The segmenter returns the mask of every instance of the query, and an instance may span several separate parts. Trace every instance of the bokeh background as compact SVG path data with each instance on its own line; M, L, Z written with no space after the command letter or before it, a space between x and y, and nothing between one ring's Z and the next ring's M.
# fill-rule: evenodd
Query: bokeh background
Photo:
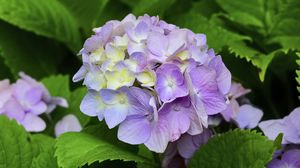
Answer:
M220 54L226 65L233 74L233 79L253 91L248 96L253 104L264 110L264 119L283 117L299 105L297 86L299 85L300 80L297 75L299 65L297 53L300 49L300 0L294 0L163 0L21 0L0 0L0 79L8 78L12 81L17 80L19 71L23 71L39 80L55 74L67 75L72 91L81 86L70 82L73 74L77 71L81 64L80 58L77 54L81 48L86 38L93 34L92 28L99 27L109 20L121 19L131 12L137 16L146 14L158 16L162 19L179 26L189 28L197 33L203 33L207 35L209 47L214 48L216 52Z

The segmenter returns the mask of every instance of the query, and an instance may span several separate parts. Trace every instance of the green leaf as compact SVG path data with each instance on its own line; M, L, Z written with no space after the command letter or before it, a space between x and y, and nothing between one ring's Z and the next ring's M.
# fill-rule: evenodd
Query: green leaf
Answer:
M151 15L158 15L161 17L163 17L164 13L176 0L139 0L136 4L133 9L133 13L138 16L141 15L146 14L144 13Z
M138 148L137 147L123 142L117 139L117 128L109 129L106 124L105 122L100 122L100 124L98 119L96 119L97 125L92 125L85 128L81 131L83 132L94 136L94 137L106 142L114 145L125 150L130 151L134 153L137 153Z
M296 0L292 0L292 1L284 6L284 10L280 13L278 15L276 18L276 22L275 22L273 27L272 28L270 37L271 37L270 41L268 42L276 42L282 45L283 48L288 49L296 49L300 50L300 30L299 32L300 24L299 16L300 12L300 1Z
M57 96L66 98L67 100L69 99L71 94L69 86L69 76L67 75L55 75L48 77L42 79L41 81L45 86L48 90L50 92L51 96Z
M219 26L214 24L208 20L203 16L199 14L191 13L187 13L187 14L176 16L175 17L171 19L174 23L184 28L189 28L195 32L196 33L202 33L206 34L209 47L210 47L216 50L216 51L220 51L223 47L228 46L229 46L233 43L240 42L243 40L249 39L249 37L237 34L229 31Z
M90 165L95 162L102 162L106 160L119 160L128 161L143 162L147 162L147 160L139 156L128 151L113 145L105 141L99 139L89 134L85 133L81 133L75 132L77 133L67 133L62 135L57 139L56 146L56 150L55 154L58 160L58 165L63 168L69 168L80 167L86 164Z
M6 1L8 0L0 0L0 19L1 19L22 29L36 33L38 35L40 35L54 39L64 43L68 46L75 52L79 50L81 45L81 41L78 27L74 18L66 8L60 3L56 0L49 0L45 1L35 0L28 0L24 1L14 0Z
M40 168L44 167L53 168L58 168L57 161L54 155L55 147L54 149L55 142L54 138L41 134L36 134L31 136L31 140L32 144L36 146L38 153L37 157L34 158L32 164L31 168Z
M23 127L18 124L15 120L11 120L9 119L5 116L0 116L0 128L1 126L0 133L0 168L27 168L31 166L32 158L33 160L34 155L32 151L32 147L30 143L29 142L29 136Z
M0 21L0 48L2 51L0 55L12 74L17 77L19 72L22 71L36 78L40 78L43 76L52 74L56 72L57 67L62 61L64 54L61 47L56 43L48 39L39 37L31 33L26 32L19 29L4 22ZM0 4L0 8L2 7Z
M191 168L195 168L199 167L204 168L217 168L221 167L240 168L261 168L265 166L272 158L273 153L277 147L274 143L255 131L246 130L242 130L236 129L236 130L225 133L219 136L216 136L209 140L207 144L203 145L195 154L190 161L188 167Z
M91 33L95 20L97 19L102 12L106 5L108 1L109 0L87 0L89 1L83 0L59 0L73 15L75 18L79 26L83 28L86 34L87 35Z
M264 81L267 70L270 64L273 60L276 55L283 55L288 53L288 50L280 49L274 51L267 54L265 54L248 46L244 43L232 43L228 48L230 52L235 54L236 56L240 58L244 58L248 61L249 61L255 66L259 69L259 77L261 81Z

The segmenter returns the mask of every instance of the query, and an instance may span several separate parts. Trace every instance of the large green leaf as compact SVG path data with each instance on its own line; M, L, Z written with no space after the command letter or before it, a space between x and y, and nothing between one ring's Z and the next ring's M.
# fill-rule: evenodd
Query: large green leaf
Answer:
M56 72L57 67L60 63L64 55L59 45L48 39L42 38L30 33L21 30L4 22L0 21L0 47L2 51L0 55L3 58L4 62L10 70L15 77L20 72L18 71L23 71L28 74L36 78L39 78L43 76L52 74Z
M54 138L41 134L36 134L31 136L31 141L33 145L37 148L37 155L33 160L31 168L40 168L44 167L53 168L58 168L57 161L54 155L55 147L54 149L55 142Z
M95 19L99 17L106 5L108 1L109 0L87 0L89 1L83 0L58 0L69 10L70 10L73 15L74 15L77 22L80 27L83 28L87 35L92 31L92 26L94 26Z
M128 161L143 162L147 162L147 160L131 152L118 147L103 140L101 140L89 134L85 133L80 133L67 133L62 135L57 139L56 146L56 150L55 154L58 160L58 165L63 168L69 168L80 167L86 164L91 164L95 162L102 162L106 160L119 160Z
M74 18L66 8L60 3L56 0L49 0L45 1L35 0L28 0L24 1L14 0L0 0L0 19L23 29L36 33L36 34L55 39L66 44L75 52L76 52L80 49L81 41L78 27Z
M207 144L204 145L198 150L190 161L188 167L191 168L199 168L197 167L206 168L217 168L221 167L236 168L263 168L272 158L273 153L278 146L278 144L274 143L255 131L244 130L240 130L236 129L236 130L228 132L219 136L216 136L209 140Z
M22 126L18 125L16 121L14 120L10 120L6 117L0 115L0 128L1 126L0 133L0 168L26 168L30 167L34 155L32 151L32 147L30 143L29 142L29 135Z

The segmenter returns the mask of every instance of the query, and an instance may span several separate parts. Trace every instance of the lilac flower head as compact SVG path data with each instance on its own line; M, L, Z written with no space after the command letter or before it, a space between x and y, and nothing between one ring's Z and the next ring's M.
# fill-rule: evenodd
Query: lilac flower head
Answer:
M185 29L148 15L137 17L130 14L120 21L114 20L108 22L101 27L94 29L95 35L87 39L80 53L82 57L83 64L73 78L74 83L82 79L89 91L82 101L80 108L83 113L90 116L97 116L100 121L105 120L109 128L119 125L118 138L123 141L132 144L145 144L150 150L162 153L165 149L168 143L178 140L183 134L196 135L202 133L208 126L208 116L220 113L227 108L226 97L231 86L231 74L222 61L221 57L216 55L206 44L206 36L202 34L195 34L191 30Z
M46 126L45 122L38 116L44 113L48 113L54 110L57 105L67 107L68 105L65 99L57 97L51 97L47 89L43 85L32 78L21 72L20 75L21 78L16 81L16 83L9 85L9 82L6 80L0 82L0 98L1 96L0 105L0 113L9 117L9 118L17 120L19 124L23 125L26 130L32 132L39 132L44 130Z

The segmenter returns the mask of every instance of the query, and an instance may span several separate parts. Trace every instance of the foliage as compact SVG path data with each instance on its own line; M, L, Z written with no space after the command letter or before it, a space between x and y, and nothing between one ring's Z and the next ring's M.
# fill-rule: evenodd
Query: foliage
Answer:
M250 131L234 130L235 131L230 131L222 135L213 138L206 144L201 147L194 155L189 164L189 167L192 168L200 167L207 168L230 167L232 168L237 167L237 168L241 167L258 168L264 167L272 158L273 153L277 147L278 144L274 143L261 135L261 134L254 131ZM280 140L279 145L282 144Z
M54 156L54 139L45 135L41 135L37 134L35 135L31 135L25 131L25 130L22 126L18 125L16 121L11 120L4 116L0 116L0 124L1 128L6 128L0 130L0 142L1 146L0 147L0 168L7 168L14 167L27 168L31 167L36 168L47 166L45 167L53 167L53 168L57 167L56 162Z

